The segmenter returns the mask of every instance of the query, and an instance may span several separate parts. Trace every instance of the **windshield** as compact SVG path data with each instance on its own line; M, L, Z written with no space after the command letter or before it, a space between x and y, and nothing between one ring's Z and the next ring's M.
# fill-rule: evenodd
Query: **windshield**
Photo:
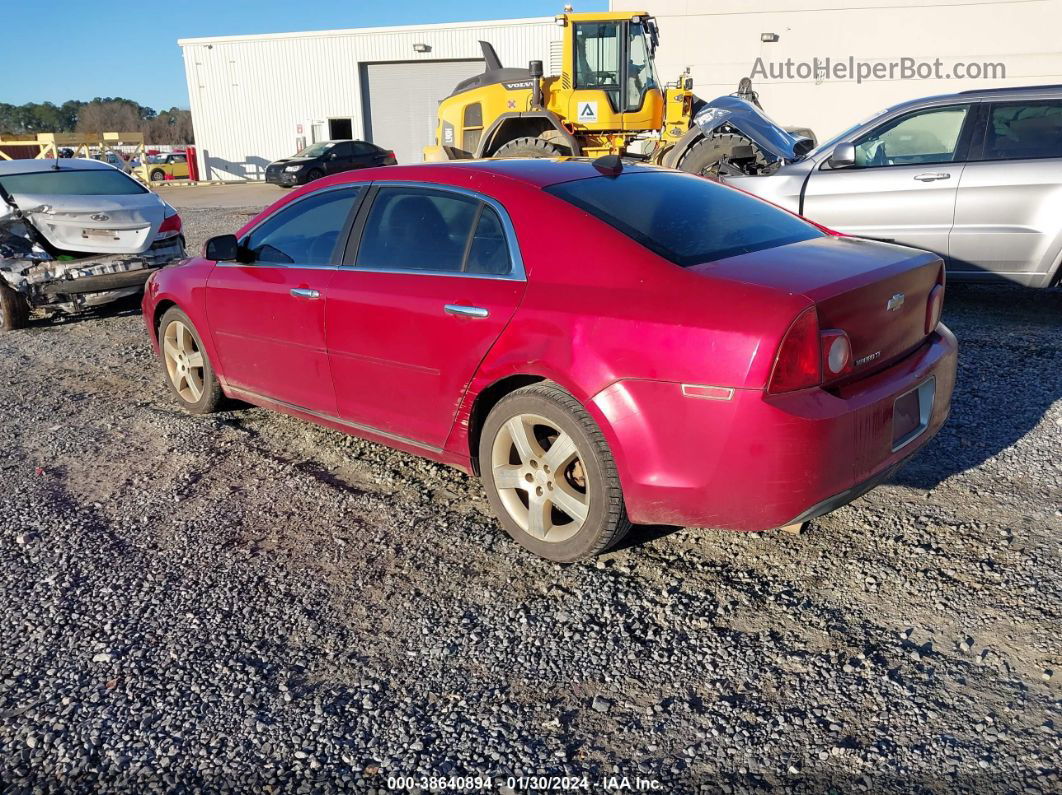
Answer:
M147 189L119 171L108 169L77 170L65 169L0 176L0 183L10 194L69 195L105 195L109 196L148 193Z
M827 141L821 144L816 148L816 152L832 147L838 143L845 141L858 130L872 120L886 113L886 110L882 110L863 119Z
M619 178L598 177L551 185L546 191L586 211L661 256L683 267L704 263L820 237L823 233L799 217L738 191L700 177L664 171L623 173Z
M324 154L333 147L333 143L321 142L310 146L297 153L296 157L318 157Z

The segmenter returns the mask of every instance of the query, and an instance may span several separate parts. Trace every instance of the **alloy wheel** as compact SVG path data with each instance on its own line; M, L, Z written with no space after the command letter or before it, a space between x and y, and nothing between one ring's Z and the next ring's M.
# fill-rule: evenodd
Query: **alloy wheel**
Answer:
M189 328L179 320L173 320L166 326L163 336L163 350L166 368L170 380L180 397L189 403L197 403L203 394L205 374L205 362L203 354L199 349L195 339Z
M591 497L588 478L575 441L551 421L539 415L520 414L510 418L497 432L492 448L491 465L494 485L505 509L520 528L535 539L552 543L564 542L579 532L589 513Z

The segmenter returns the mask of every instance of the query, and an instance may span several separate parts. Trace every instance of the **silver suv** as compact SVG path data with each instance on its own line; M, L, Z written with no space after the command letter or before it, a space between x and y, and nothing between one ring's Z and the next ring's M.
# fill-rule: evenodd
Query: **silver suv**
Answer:
M768 176L725 176L723 180L843 233L918 247L938 253L945 259L950 279L1007 280L1036 288L1058 284L1062 273L1062 85L969 91L909 101L888 109L856 125L795 162L787 163Z

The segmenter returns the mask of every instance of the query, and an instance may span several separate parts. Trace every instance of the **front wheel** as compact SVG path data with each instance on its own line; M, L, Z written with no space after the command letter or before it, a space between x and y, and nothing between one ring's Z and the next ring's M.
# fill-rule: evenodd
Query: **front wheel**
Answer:
M312 182L323 177L325 173L321 170L316 168L309 171L306 176L306 183Z
M768 165L758 149L751 141L743 136L731 133L722 133L699 139L686 153L677 167L681 170L711 179L717 179L720 173L726 174L735 169L740 170L741 165L734 165L736 161L743 164L753 160L758 169Z
M204 350L201 337L186 314L176 307L172 307L163 316L159 326L159 339L162 361L168 384L186 410L195 414L203 414L215 411L222 399L222 392L211 363Z
M165 172L161 170L153 170L150 174L150 179L153 181L165 181Z
M506 532L525 548L546 559L567 563L595 556L617 543L630 529L616 466L604 436L579 402L555 385L537 384L509 393L490 411L481 434L478 457L489 502Z

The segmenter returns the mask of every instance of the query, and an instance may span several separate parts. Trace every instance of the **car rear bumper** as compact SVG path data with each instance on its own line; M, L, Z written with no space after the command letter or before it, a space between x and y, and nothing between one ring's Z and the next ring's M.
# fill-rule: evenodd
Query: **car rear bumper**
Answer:
M956 370L957 343L943 324L915 353L882 371L838 390L813 389L771 397L760 390L723 390L721 400L686 397L678 383L642 380L619 381L597 395L592 401L612 436L629 516L634 522L760 531L814 518L854 500L881 482L933 437L948 417ZM896 399L921 387L922 394L932 391L932 406L926 405L914 433L894 432L894 404Z

